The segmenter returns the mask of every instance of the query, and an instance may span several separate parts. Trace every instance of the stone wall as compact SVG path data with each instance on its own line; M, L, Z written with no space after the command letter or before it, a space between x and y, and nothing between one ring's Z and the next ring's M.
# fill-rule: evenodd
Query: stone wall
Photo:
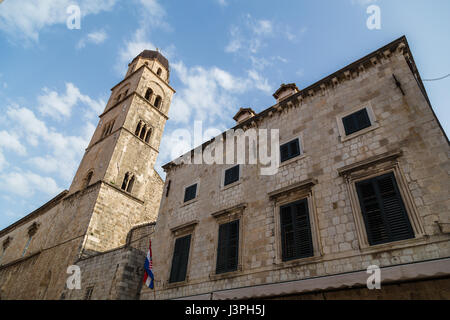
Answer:
M76 264L80 267L81 273L81 289L65 290L63 296L64 299L78 300L86 299L86 293L88 289L92 290L91 300L113 300L118 299L123 300L138 299L139 297L144 271L143 267L149 244L154 228L154 223L150 223L135 227L129 232L126 245L107 252L100 253L84 259L79 260Z
M359 69L339 72L333 85L325 85L318 90L306 90L301 99L294 98L255 118L253 126L259 129L280 129L280 144L300 136L302 155L281 165L277 174L269 176L260 175L260 165L242 165L242 176L240 181L226 188L222 187L223 170L231 165L196 165L176 164L167 166L166 186L171 181L170 194L161 201L154 243L154 256L155 276L163 282L157 291L157 299L168 299L203 294L219 290L324 276L364 269L373 264L383 267L446 257L450 256L449 234L441 231L438 224L449 223L449 158L450 150L447 138L441 129L407 61L409 53L401 49L391 51L386 55L384 49L360 62ZM388 172L394 172L414 230L415 239L375 246L369 246L357 203L354 198L354 180L359 178L382 174ZM309 204L315 256L289 262L282 262L279 228L279 205L306 198ZM239 214L228 214L230 220L240 216L240 246L238 271L216 276L215 269L217 246L218 220L211 215L240 205L243 209ZM175 239L181 235L183 226L189 226L192 237L186 282L168 284ZM340 126L342 116L361 107L371 108L375 120L369 129L350 137L343 135ZM198 194L196 200L183 204L184 187L198 182ZM293 189L278 198L272 198L271 194L284 188ZM144 288L141 295L143 299L153 299L153 292ZM394 81L393 73L401 84L401 91ZM399 49L406 46L397 43Z

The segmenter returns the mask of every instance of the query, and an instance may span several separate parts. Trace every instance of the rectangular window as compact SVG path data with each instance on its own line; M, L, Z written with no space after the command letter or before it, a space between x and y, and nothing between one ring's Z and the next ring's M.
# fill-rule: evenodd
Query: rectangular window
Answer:
M285 205L280 208L280 212L282 249L282 261L288 261L303 258L310 257L314 255L313 245L307 199L305 199L291 204Z
M358 111L345 117L342 119L345 132L346 135L349 135L371 126L371 122L366 108L363 109Z
M389 173L384 175L360 182L356 183L356 187L370 245L374 245L414 238L414 232L411 225L402 199L393 173Z
M217 259L216 270L216 274L226 273L229 272L236 271L238 266L239 235L239 219L231 222L219 226L218 244Z
M300 145L299 140L298 138L294 140L280 146L280 150L281 162L284 162L300 155Z
M197 184L195 184L190 186L185 189L184 202L186 202L192 200L196 198L197 188Z
M184 237L176 239L175 244L172 262L172 265L169 282L170 283L182 282L186 279L187 269L191 239L191 235L189 235Z
M239 180L239 165L237 165L233 167L226 170L225 171L224 187L235 182Z

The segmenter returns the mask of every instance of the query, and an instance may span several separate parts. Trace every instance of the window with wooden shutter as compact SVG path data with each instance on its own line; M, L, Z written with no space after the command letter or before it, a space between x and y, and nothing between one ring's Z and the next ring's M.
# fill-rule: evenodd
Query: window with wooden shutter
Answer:
M196 198L197 186L197 184L193 184L195 185L190 186L185 189L184 202L186 202L192 200Z
M280 208L281 235L282 247L282 260L286 261L309 257L314 255L312 236L309 215L307 199L298 201L291 204L285 205Z
M384 175L360 182L356 183L356 187L363 217L367 232L369 244L374 245L414 238L414 232L410 222L393 173L389 173Z
M291 141L287 143L280 146L280 152L281 162L284 162L300 155L301 154L300 149L300 145L298 137L297 139Z
M371 122L366 108L363 109L358 111L345 117L342 119L344 127L345 132L346 136L354 133L371 126Z
M218 248L217 255L216 274L219 274L229 272L236 271L238 267L239 238L239 220L236 220L229 223L223 224L219 226Z
M184 237L176 239L175 243L171 270L169 282L171 283L180 282L184 281L186 279L187 269L191 239L191 235L189 235Z
M235 182L239 180L239 165L237 165L225 171L224 187Z

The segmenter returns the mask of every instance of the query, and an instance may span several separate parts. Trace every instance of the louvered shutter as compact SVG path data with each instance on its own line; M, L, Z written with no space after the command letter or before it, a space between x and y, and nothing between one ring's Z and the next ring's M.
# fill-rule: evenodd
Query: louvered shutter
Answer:
M239 165L237 165L225 171L225 175L224 186L226 186L239 180Z
M197 184L195 184L185 189L184 203L185 202L190 201L196 197L197 188Z
M349 135L356 132L371 126L370 118L369 117L367 111L368 110L364 108L364 109L347 116L342 119L346 135Z
M280 149L281 162L283 162L287 160L288 160L289 156L289 148L288 144L285 144L281 146Z
M216 272L217 274L229 272L237 270L238 264L239 240L239 220L237 220L232 222L220 225L219 228L219 235L218 246L217 259Z
M307 200L306 199L284 206L280 208L281 218L282 255L282 259L285 261L313 256L314 254L312 237Z
M393 174L389 173L357 184L357 190L366 227L370 245L374 245L402 240L414 238L414 233L410 222Z
M171 283L184 281L186 278L187 269L191 239L191 235L189 235L184 237L176 239L173 256L171 272L169 282Z
M295 139L281 146L280 147L280 156L281 162L283 162L293 158L299 155L300 155L300 150L299 139Z

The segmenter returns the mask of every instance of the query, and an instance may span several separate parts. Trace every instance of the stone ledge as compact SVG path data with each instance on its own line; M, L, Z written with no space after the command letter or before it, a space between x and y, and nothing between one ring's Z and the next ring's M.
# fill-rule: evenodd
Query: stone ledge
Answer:
M289 186L285 187L279 189L268 193L270 200L274 200L284 195L301 190L310 189L315 185L318 183L316 179L312 178L306 180L296 183L295 183Z

